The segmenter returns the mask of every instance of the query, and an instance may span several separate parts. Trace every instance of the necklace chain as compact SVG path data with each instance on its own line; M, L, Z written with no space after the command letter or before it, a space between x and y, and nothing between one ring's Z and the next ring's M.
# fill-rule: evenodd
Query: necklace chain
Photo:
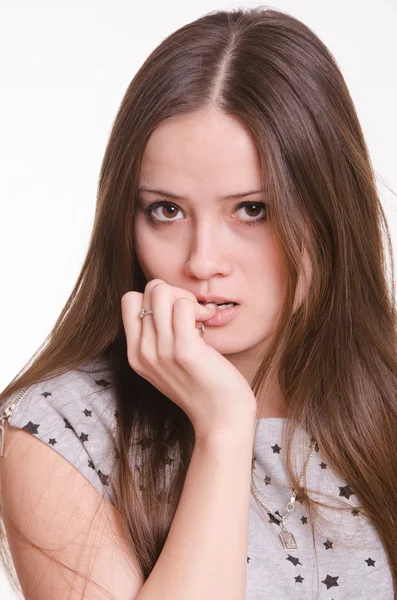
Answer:
M251 487L251 491L257 503L258 503L281 524L281 530L279 534L280 537L285 549L289 551L297 549L296 541L293 535L285 529L285 522L291 512L294 510L296 497L298 492L298 489L293 489L290 497L286 505L284 514L276 513L269 509L256 495L254 490L259 491L252 480ZM309 452L307 457L301 474L298 483L299 489L302 485L304 476L317 444L315 440L312 438ZM254 459L252 459L252 474L255 475L253 470L254 464ZM258 505L261 515L262 511Z

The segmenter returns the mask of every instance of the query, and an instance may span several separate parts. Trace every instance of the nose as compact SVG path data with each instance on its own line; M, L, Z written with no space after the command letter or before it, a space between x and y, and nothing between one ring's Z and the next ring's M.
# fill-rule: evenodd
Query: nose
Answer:
M187 248L188 257L185 264L185 272L188 276L200 279L207 280L217 275L225 276L230 275L232 268L230 252L231 252L231 245L230 240L226 240L226 236L214 226L212 226L207 222L193 229Z

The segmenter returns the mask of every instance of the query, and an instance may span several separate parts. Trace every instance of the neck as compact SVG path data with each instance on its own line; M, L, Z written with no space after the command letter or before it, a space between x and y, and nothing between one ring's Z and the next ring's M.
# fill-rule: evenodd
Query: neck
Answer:
M273 418L288 418L288 412L279 383L278 378L274 378L272 384L267 387L265 392L261 391L256 398L257 407L256 419ZM226 358L237 368L250 384L251 384L258 365L252 360L252 356L247 356L227 355Z
M263 396L257 398L257 412L256 419L271 418L288 418L288 412L282 396L281 391L278 385L274 385L274 387Z

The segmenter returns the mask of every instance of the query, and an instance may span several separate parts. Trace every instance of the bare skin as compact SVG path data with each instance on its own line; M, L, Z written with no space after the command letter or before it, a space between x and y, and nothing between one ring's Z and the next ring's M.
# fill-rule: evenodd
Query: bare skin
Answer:
M206 326L205 341L230 361L249 382L268 343L284 297L286 282L286 274L275 235L270 224L266 219L266 196L263 190L262 174L256 146L245 127L235 118L212 108L203 112L191 113L161 124L153 133L146 146L141 167L139 186L164 191L168 194L144 190L139 192L135 231L137 257L147 281L157 278L198 295L215 294L240 304L235 319L222 327ZM271 389L267 390L265 398L257 398L257 418L286 417L286 408L277 380ZM157 199L167 203L152 210L153 218L167 223L163 226L151 222L145 210ZM238 198L224 198L228 195L257 191Z

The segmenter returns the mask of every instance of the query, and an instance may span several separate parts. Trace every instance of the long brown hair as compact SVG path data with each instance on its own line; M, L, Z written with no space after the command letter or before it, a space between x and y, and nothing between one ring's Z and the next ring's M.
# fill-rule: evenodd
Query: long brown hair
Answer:
M127 360L120 299L129 289L143 292L146 282L134 252L134 214L138 175L145 145L156 126L169 118L213 105L238 118L248 128L258 149L271 208L271 219L288 272L288 286L275 335L250 386L256 394L265 387L277 367L280 384L288 409L287 438L291 440L298 424L311 434L337 473L351 485L366 515L379 534L388 557L395 590L397 586L397 537L390 534L397 524L397 402L396 321L391 241L363 134L347 86L332 54L307 26L286 13L264 7L211 12L175 31L152 52L130 83L114 122L101 168L94 225L86 257L75 286L48 339L0 396L0 403L21 388L78 367L90 359L106 354L113 368L118 418L119 474L116 498L126 537L138 557L145 580L158 559L176 511L194 445L194 430L184 411L131 369ZM137 481L129 460L134 434L147 433L154 443L146 449L141 474L143 504L138 503ZM312 265L312 282L300 309L292 311L299 277L304 275L301 251L306 251ZM180 457L168 496L160 491L164 468L164 448L178 450ZM389 288L382 233L386 239L391 265L391 282ZM296 485L298 479L292 468L288 446L288 472Z

